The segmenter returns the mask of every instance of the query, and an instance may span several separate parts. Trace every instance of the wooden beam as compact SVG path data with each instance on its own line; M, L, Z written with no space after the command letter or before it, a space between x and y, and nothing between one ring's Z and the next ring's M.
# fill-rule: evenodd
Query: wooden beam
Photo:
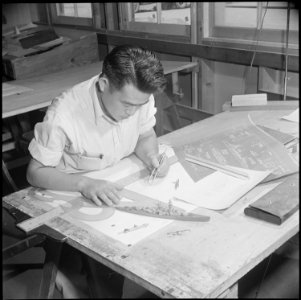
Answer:
M218 47L214 46L191 44L190 43L166 41L157 39L135 37L122 35L115 33L97 33L98 39L98 43L103 44L115 45L126 44L132 44L139 45L154 51L178 55L199 57L203 59L243 65L250 65L252 59L253 51L249 50ZM285 54L275 53L258 50L254 59L253 66L257 66L268 67L283 70L285 67ZM299 57L296 55L288 55L288 71L299 72Z
M118 30L119 28L117 9L117 3L104 3L105 11L106 28L109 30Z
M200 83L199 87L200 91L200 97L201 101L199 101L199 108L200 108L205 111L209 112L216 113L215 104L216 106L215 95L215 88L214 84L215 80L215 62L204 59L200 59Z
M97 29L105 28L105 22L104 7L104 3L92 3L92 9L93 19L92 17L93 22L93 26L96 30Z

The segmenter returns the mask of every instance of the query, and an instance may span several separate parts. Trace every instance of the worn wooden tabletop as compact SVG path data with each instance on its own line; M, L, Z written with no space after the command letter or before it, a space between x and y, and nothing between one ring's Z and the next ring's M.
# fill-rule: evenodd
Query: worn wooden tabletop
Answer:
M22 80L16 80L8 82L8 84L26 87L33 90L22 93L6 96L2 98L2 118L6 118L12 116L43 108L48 106L54 98L62 92L76 84L86 80L100 73L102 69L102 60L100 62L72 68L62 71ZM162 61L165 75L185 70L189 70L198 66L197 62L166 61Z
M80 225L67 215L53 219L46 224L50 227L67 236L69 244L107 266L138 283L160 297L193 298L214 298L222 295L243 276L299 231L299 210L280 226L246 216L243 211L253 198L263 190L264 185L259 185L243 197L228 209L220 212L199 208L195 211L212 216L209 222L200 223L175 221L148 237L133 246L129 247L85 225ZM160 141L175 146L183 145L200 137L212 134L222 126L233 126L237 118L244 117L249 113L256 124L264 125L288 133L298 134L298 124L280 119L280 117L291 112L291 110L272 110L268 111L225 112L160 137ZM44 211L37 208L33 199L24 200L24 196L28 195L29 188L2 198L5 202L32 216L38 216Z

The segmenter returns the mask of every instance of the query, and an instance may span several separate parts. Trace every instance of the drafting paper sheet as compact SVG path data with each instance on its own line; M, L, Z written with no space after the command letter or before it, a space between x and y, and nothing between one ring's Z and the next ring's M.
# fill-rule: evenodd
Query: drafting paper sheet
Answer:
M80 221L96 230L105 234L112 238L121 242L127 245L132 245L138 242L172 222L172 220L161 219L142 216L119 211L115 210L114 214L109 218L104 220L98 221ZM90 211L92 213L96 213L93 207L93 211L91 208ZM99 212L102 208L96 208ZM85 213L89 213L87 209Z
M78 225L81 222L88 226L113 238L127 245L132 245L138 242L174 221L170 220L137 215L116 210L110 217L104 219L94 220L96 216L102 212L103 208L87 204L80 208L79 212L85 214L85 220L79 218L75 220ZM179 162L171 164L169 172L165 178L157 178L151 186L148 182L148 178L143 178L127 186L127 189L135 191L166 203L171 200L173 205L177 206L187 211L191 211L197 207L194 205L173 199L177 189L185 187L193 186L194 182ZM118 163L118 166L113 166L110 171L104 170L91 172L85 175L90 178L111 180L113 182L138 171L144 166L138 160L124 159ZM55 207L59 205L66 205L66 199L71 200L81 195L79 193L69 192L63 192L52 190L47 190L38 196L42 196L42 194L51 206ZM166 148L160 147L160 153L165 149L168 157L173 156L174 152L171 147ZM122 197L121 201L132 201ZM70 212L67 219L73 218ZM89 215L92 220L87 220ZM112 169L117 171L112 173ZM111 172L111 175L106 174ZM176 185L177 180L179 184Z
M297 109L290 114L282 117L282 119L283 119L294 122L299 123L299 108Z
M217 171L200 180L191 187L185 187L178 191L175 197L186 201L201 207L216 210L220 210L228 208L230 206L259 183L267 176L271 173L268 171L257 171L238 168L232 168L235 169L240 170L249 175L249 179L240 179L224 173Z
M173 204L187 211L192 211L197 206L218 210L227 208L235 202L268 175L270 171L257 171L243 170L251 177L247 180L241 179L215 171L209 175L203 178L196 183L191 178L181 164L177 162L171 165L169 172L166 177L157 179L151 186L145 177L127 186L127 189L148 196L166 203L171 199ZM115 211L114 215L105 220L97 221L82 221L87 225L124 243L132 245L167 225L173 221L130 214L125 212ZM123 169L106 178L107 180L116 181L125 175L125 170L137 171L138 166L134 166L133 162L129 161L123 161ZM100 178L101 171L88 173L86 176L93 178ZM168 157L172 155L173 150L167 152ZM175 183L179 181L179 187L175 189ZM128 201L128 199L123 198L122 201ZM93 214L97 212L90 209ZM175 198L182 200L178 202Z
M94 217L104 212L102 207L96 207L92 204L87 204L79 209L79 212L84 214L85 219L82 219L77 216L73 217L71 212L66 215L68 220L74 220L78 226L82 223L102 233L127 245L132 245L138 242L172 222L171 220L155 218L122 212L117 210L109 217L104 219L102 217L98 219ZM80 195L79 193L71 192L64 192L52 190L48 190L42 193L46 203L53 207L63 206L68 207L70 201ZM179 202L179 206L185 204L176 200L172 203L176 205ZM185 205L191 209L195 209L195 206L187 204ZM129 201L128 199L122 198L121 201ZM52 196L49 196L48 192L50 192ZM91 220L87 220L87 219L91 216ZM64 218L64 215L60 217Z
M109 219L98 221L81 221L93 228L123 243L132 245L174 221L163 219L155 218L122 212L115 210L115 213ZM180 163L177 162L171 165L168 173L166 177L156 179L152 186L147 182L148 178L143 178L127 186L128 191L129 190L135 191L143 195L146 195L160 201L167 203L171 200L172 204L187 211L191 211L197 207L194 205L173 199L177 189L192 186L195 184ZM135 167L131 161L127 161L123 164L124 169L119 172L107 177L106 180L116 181L125 175L125 171L130 169L136 171L137 171L137 166ZM100 178L100 172L95 171L85 175L91 178ZM167 156L171 156L173 152L171 148L166 152ZM179 180L179 187L175 188L177 180ZM122 197L121 201L132 201ZM96 213L92 209L91 212Z
M268 179L269 179L298 171L299 167L295 161L290 155L284 145L257 126L253 122L250 117L237 123L235 127L226 129L216 134L200 139L196 142L183 146L183 151L188 154L209 160L216 163L228 165L245 169L258 170L264 171L268 170L272 172Z

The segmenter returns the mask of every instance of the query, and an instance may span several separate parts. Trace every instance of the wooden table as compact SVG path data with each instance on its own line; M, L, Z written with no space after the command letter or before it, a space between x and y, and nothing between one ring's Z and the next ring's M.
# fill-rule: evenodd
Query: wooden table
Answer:
M160 297L195 298L237 297L237 281L298 232L299 228L299 210L280 226L246 216L243 211L257 194L261 192L264 186L259 185L226 210L219 212L206 210L204 214L211 215L210 222L199 223L175 221L135 245L128 247L100 233L85 227L79 227L65 219L59 217L47 222L47 226L64 235L67 243L112 269L136 282ZM224 112L165 135L159 138L160 142L178 146L191 142L202 136L213 133L223 124L235 124L236 117L251 115L253 121L257 124L263 125L289 133L298 134L298 124L280 119L280 117L293 111L291 110L262 110L259 111ZM29 188L7 196L3 198L3 202L31 216L36 216L42 213L37 210L33 199L22 200L28 193ZM180 232L185 229L185 234L179 235L170 233ZM197 208L200 213L204 212L203 208Z
M52 100L53 99L62 92L76 84L86 80L100 73L102 69L102 61L99 62L79 67L70 68L66 70L37 77L21 80L9 81L8 84L22 86L33 90L29 91L20 94L10 95L2 98L2 119L9 117L35 110L49 106ZM173 93L179 93L178 72L183 71L189 71L198 67L198 62L162 61L165 75L171 74L173 81Z

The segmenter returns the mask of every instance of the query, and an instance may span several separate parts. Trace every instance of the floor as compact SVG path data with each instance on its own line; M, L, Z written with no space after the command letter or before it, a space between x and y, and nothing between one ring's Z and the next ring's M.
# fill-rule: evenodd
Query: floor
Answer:
M243 277L239 282L238 293L239 298L290 298L299 299L299 235L296 236L255 268ZM19 272L16 267L10 268L3 266L3 299L38 299L39 286L42 272L41 268L35 268L35 265L32 265L33 268ZM6 261L5 263L14 265L30 263L31 264L39 264L43 263L45 254L43 248L35 247L24 252ZM18 178L25 178L26 167L17 169L12 174L19 187L24 188L27 182L21 182ZM156 296L149 293L139 298L157 298ZM54 296L57 300L62 298L59 292L56 290ZM121 295L121 291L112 290L112 297L118 293ZM114 281L114 276L112 276L112 281ZM114 282L111 284L114 288Z

